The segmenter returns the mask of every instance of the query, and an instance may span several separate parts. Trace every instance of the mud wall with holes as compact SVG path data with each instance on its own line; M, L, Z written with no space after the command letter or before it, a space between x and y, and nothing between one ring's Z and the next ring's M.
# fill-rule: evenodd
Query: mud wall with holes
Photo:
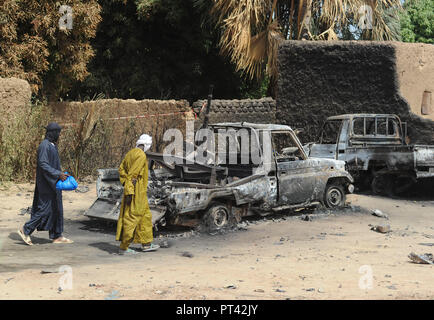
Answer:
M299 135L303 143L316 140L323 122L329 116L350 113L391 113L398 114L402 120L408 122L408 132L411 143L434 144L434 107L432 97L434 90L434 45L391 42L346 41L331 42L285 41L279 48L278 59L279 76L276 101L277 105L276 118L280 123L288 124L295 128L303 128L305 132Z
M240 122L263 123L276 123L276 100L269 98L255 99L231 100L212 100L209 116L209 123L230 122ZM207 103L207 100L199 100L194 102L192 106L194 110L199 116L196 122L199 123L203 122L205 107L201 108Z

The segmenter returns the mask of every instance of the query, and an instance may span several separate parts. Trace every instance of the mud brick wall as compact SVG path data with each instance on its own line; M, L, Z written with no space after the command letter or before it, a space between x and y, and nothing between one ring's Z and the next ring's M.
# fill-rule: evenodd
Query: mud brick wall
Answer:
M93 146L88 148L90 153L88 159L95 162L95 167L100 167L118 165L124 156L131 148L135 147L135 143L140 135L144 133L151 135L153 139L152 152L162 152L167 143L163 143L164 132L168 129L175 128L180 129L185 135L185 126L186 120L194 120L194 114L187 100L141 100L104 99L95 101L79 102L62 102L50 104L54 119L66 128L62 131L64 147L68 139L73 140L73 135L79 125L80 121L86 113L91 111L94 119L99 118L103 120L98 124L99 136L94 139ZM100 156L93 154L91 148L97 149L98 138L104 146L100 151Z
M299 135L303 143L316 140L323 122L329 116L348 113L394 113L399 115L403 121L408 121L408 131L411 143L434 144L434 106L431 106L431 113L422 115L421 110L422 97L424 92L434 91L434 72L430 71L434 65L434 45L406 44L391 42L346 41L328 42L286 41L279 47L278 60L279 75L276 101L277 107L276 119L281 123L287 124L295 128L304 128L305 132ZM416 83L417 88L411 87Z
M271 98L263 98L261 99L226 100L212 100L209 116L209 123L230 122L239 122L264 123L276 123L276 101ZM198 113L203 105L207 103L207 100L199 100L193 103L193 109ZM204 115L203 115L205 107L196 122L198 123L202 123Z
M27 81L15 78L0 78L0 125L7 125L8 121L12 120L20 114L30 111L30 105L31 91L29 83Z

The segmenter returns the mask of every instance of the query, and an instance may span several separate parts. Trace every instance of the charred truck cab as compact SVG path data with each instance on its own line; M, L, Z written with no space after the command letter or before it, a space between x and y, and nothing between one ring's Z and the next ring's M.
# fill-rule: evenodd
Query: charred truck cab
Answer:
M147 152L148 159L151 163L149 176L148 197L155 225L168 223L177 225L192 226L202 225L210 232L218 230L249 215L267 215L273 212L285 209L293 209L321 204L331 208L340 207L345 204L346 194L353 191L353 178L345 169L345 161L308 157L297 136L289 126L269 124L237 123L220 123L207 126L218 138L218 148L205 149L205 153L211 153L212 157L199 161L198 157L181 157L173 155ZM122 189L116 169L100 169L97 185L98 198L86 214L90 217L117 220L122 193ZM204 153L199 148L195 148L194 153Z
M406 141L407 129L406 123L402 123L399 117L393 114L348 114L330 117L324 123L317 142L308 144L305 148L311 157L317 157L341 160L346 162L346 168L353 176L360 187L371 187L374 193L387 195L398 194L405 191L418 179L434 177L434 146L420 145L408 145Z

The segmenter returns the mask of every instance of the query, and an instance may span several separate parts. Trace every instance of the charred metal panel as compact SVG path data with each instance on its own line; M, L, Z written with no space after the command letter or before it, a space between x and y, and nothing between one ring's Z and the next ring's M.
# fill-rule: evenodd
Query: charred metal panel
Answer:
M416 166L429 166L434 167L434 146L427 146L415 145L415 150Z
M176 213L181 213L197 211L206 208L211 198L211 194L212 190L208 189L186 188L175 188L170 194L168 199L168 203L170 207L171 212Z
M240 185L233 188L233 192L236 200L236 205L241 205L247 203L252 203L265 201L269 203L274 203L277 195L277 189L275 179L265 176L263 176L260 178Z
M292 161L283 163L278 163L279 187L279 205L302 203L308 200L322 199L321 198L328 179L332 176L351 177L344 170L345 163L342 161L314 158L310 158L307 160Z

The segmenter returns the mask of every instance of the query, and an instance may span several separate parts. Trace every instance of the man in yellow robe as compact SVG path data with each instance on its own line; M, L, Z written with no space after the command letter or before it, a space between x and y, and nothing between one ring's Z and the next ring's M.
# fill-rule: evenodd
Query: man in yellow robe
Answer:
M149 206L147 196L148 174L148 164L145 152L152 146L152 137L143 134L136 143L136 148L130 150L126 155L119 168L120 181L124 188L124 192L120 210L120 214L118 219L116 240L121 241L119 254L131 254L138 253L134 250L129 249L130 243L138 243L142 244L142 251L154 251L160 247L152 243L153 239L153 234L152 215Z

